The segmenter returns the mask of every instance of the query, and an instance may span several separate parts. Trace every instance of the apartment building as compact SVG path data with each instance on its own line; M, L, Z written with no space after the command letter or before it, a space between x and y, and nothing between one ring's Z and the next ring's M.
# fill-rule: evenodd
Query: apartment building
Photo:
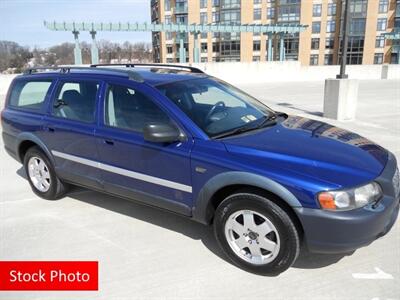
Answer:
M340 45L343 33L344 0L151 0L151 14L152 22L160 23L207 24L300 24L309 26L304 32L292 34L286 34L282 44L277 36L244 32L238 33L200 33L200 62L216 62L239 61L245 62L258 61L266 61L268 57L268 38L272 39L272 47L271 52L273 60L277 60L282 46L284 47L284 60L299 60L302 65L327 65L338 64L341 59ZM400 0L350 0L350 12L349 37L347 61L350 64L369 64L398 63L399 59L398 46L398 41L386 40L382 34L388 32L400 30ZM158 62L169 63L179 62L179 54L180 42L183 40L187 62L193 62L193 48L194 38L192 33L154 32L153 37L154 60Z

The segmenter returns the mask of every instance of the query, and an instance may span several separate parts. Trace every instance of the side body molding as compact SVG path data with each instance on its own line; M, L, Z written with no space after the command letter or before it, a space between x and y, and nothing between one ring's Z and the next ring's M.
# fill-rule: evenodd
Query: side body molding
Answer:
M15 149L17 156L18 160L23 163L22 159L19 154L19 149L22 142L26 141L30 141L36 144L40 147L42 151L44 151L47 156L50 160L53 165L54 165L54 160L53 156L47 147L41 140L41 139L34 134L29 132L23 132L17 136L16 149Z
M284 200L289 205L292 207L302 207L302 206L296 197L284 187L278 183L272 180L262 176L245 172L233 171L219 174L210 179L203 187L200 191L197 198L193 209L192 216L194 220L204 224L209 224L214 213L211 201L212 196L219 190L225 187L233 185L247 185L263 189L275 194Z

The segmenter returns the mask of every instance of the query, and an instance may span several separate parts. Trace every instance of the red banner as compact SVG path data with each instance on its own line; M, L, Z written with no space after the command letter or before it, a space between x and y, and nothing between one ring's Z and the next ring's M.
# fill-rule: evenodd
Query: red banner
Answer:
M98 261L0 261L0 290L16 291L29 290L82 290L91 290L93 291L98 290Z

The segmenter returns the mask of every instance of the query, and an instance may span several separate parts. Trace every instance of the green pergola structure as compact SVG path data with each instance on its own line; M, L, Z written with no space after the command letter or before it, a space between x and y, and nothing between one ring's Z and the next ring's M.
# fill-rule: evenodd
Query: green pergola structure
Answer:
M306 25L292 24L276 24L272 25L254 24L229 25L225 24L176 24L154 23L137 23L121 22L117 23L89 22L49 22L45 21L44 24L47 29L55 31L69 31L73 33L75 44L74 54L75 60L75 64L82 64L82 55L79 43L79 33L86 31L90 33L92 38L91 52L92 62L94 64L98 63L99 59L98 49L96 43L96 34L101 31L116 32L130 31L137 32L167 32L190 33L194 35L193 60L195 63L200 61L199 33L240 33L245 32L265 34L268 35L268 61L273 61L272 50L272 39L274 35L279 37L280 41L280 47L279 60L283 62L285 53L284 48L284 38L286 34L293 34L303 32L307 27ZM182 37L179 40L179 55L180 63L186 63L186 51L184 47L184 41Z
M381 34L388 40L392 40L393 41L392 50L391 48L392 53L396 53L397 55L397 63L400 64L400 30L398 27L397 30L393 31L393 32Z

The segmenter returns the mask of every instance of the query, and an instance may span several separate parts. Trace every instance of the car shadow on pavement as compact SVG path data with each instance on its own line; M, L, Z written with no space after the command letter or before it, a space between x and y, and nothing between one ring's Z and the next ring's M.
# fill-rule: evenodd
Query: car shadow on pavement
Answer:
M148 206L135 202L79 187L73 186L70 191L66 196L79 201L99 207L120 214L127 216L170 230L180 233L190 238L201 241L207 249L222 259L230 263L229 259L226 257L219 247L214 237L212 226L206 226L191 220L190 219L156 207ZM294 265L291 267L302 269L313 269L325 267L336 263L349 254L319 254L311 253L304 247L302 247L300 254ZM22 167L17 172L18 175L26 179L25 172Z

